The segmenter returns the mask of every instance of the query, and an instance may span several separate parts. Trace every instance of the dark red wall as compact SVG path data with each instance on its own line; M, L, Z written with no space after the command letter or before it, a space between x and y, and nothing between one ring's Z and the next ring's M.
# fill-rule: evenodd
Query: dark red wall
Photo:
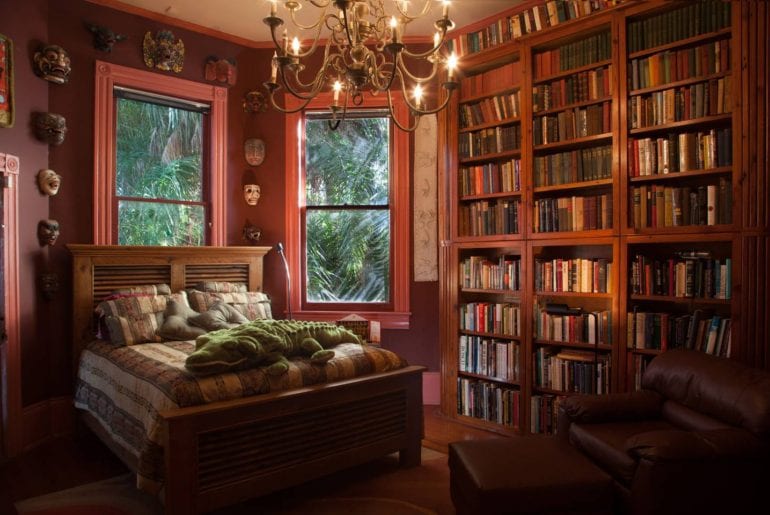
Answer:
M259 114L244 113L241 102L247 90L265 91L262 84L269 77L271 50L254 49L82 1L13 0L0 2L0 31L13 39L16 45L17 124L14 129L0 129L0 151L20 155L22 165L20 242L22 275L22 321L23 405L27 405L71 392L70 362L71 264L66 243L92 243L93 149L93 92L95 60L100 60L146 70L142 56L142 41L146 32L169 28L185 45L184 70L176 76L203 83L204 63L209 55L237 60L238 82L228 90L227 245L243 245L241 231L246 218L263 229L261 245L274 245L284 239L285 160L284 155L284 115L272 109ZM411 330L383 331L383 345L405 356L410 362L438 370L438 283L413 283L411 298ZM68 84L56 86L33 75L30 58L42 43L54 43L66 48L73 64ZM28 126L31 110L47 110L64 115L69 129L63 145L49 148L33 139ZM265 258L265 291L271 295L276 316L282 315L285 304L285 283L280 260L274 251ZM37 220L51 216L61 223L61 234L46 263L46 250L39 247L35 235ZM110 54L93 49L91 36L84 23L103 25L129 38L115 45ZM38 193L33 176L48 164L64 178L59 194L49 200ZM43 267L59 273L62 288L52 301L43 300L34 292L35 276ZM263 164L251 170L243 158L243 141L253 136L264 140L267 152ZM242 196L242 183L253 178L263 188L258 206L246 206Z

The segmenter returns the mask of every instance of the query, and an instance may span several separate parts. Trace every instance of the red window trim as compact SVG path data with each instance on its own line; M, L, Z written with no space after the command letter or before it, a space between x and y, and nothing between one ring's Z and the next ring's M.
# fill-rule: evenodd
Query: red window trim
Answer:
M115 204L115 153L114 86L120 85L157 93L203 102L210 103L210 145L206 151L209 161L209 187L211 203L209 245L224 247L226 234L226 161L227 127L226 123L227 107L227 89L118 65L97 60L95 68L94 161L93 242L98 245L118 244L112 228L116 218L113 208Z
M410 237L409 215L410 197L410 172L409 165L410 143L409 134L396 128L391 122L392 132L391 161L392 171L392 231L391 235L392 249L391 267L392 277L391 308L376 309L376 304L363 304L362 310L334 309L335 305L323 310L309 309L302 304L304 296L299 287L293 287L288 301L293 316L298 319L330 321L336 320L351 313L355 313L368 319L380 321L382 328L399 329L408 329L410 313L409 299L410 283L409 265ZM286 159L286 253L293 285L301 285L304 254L302 222L304 218L304 193L303 174L299 173L303 157L304 114L300 112L287 114L286 121L285 155ZM331 103L332 98L330 92L319 95L308 104L307 109L326 109ZM378 108L387 107L387 95L375 97L366 96L362 108ZM407 107L400 98L394 98L394 110L399 120L406 120L408 115ZM296 109L302 104L291 95L286 95L286 107Z

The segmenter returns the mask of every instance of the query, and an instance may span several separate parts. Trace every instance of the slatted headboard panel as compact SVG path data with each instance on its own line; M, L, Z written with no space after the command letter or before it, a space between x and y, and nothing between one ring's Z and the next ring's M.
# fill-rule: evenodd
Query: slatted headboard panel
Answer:
M263 258L271 247L161 247L105 246L77 244L68 244L68 248L73 256L73 356L75 368L83 345L93 338L93 309L99 301L116 289L139 285L165 283L174 291L192 287L203 281L224 281L247 283L249 291L262 291L263 267Z

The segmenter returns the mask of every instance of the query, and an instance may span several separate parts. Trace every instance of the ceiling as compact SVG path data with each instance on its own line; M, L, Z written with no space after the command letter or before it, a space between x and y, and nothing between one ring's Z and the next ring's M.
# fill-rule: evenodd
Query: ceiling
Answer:
M269 0L121 0L121 3L194 24L255 42L270 41L269 29L261 20L269 14ZM458 27L463 27L519 4L523 0L451 0L449 15ZM429 13L423 18L410 23L406 36L430 36L434 33L433 22L441 16L441 1L437 0L410 0L410 13L420 8L427 1L433 4ZM318 16L319 10L313 7L309 1L303 1L299 14L305 16L299 20L306 23ZM279 0L278 16L288 20L287 12L283 7L283 1ZM384 0L386 12L392 13L394 9L390 0ZM291 24L287 24L291 33ZM312 36L308 32L305 37Z

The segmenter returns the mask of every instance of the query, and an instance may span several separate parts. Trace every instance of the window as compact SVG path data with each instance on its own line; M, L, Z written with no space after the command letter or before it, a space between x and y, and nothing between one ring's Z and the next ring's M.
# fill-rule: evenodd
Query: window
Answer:
M408 223L409 135L395 128L381 102L367 102L348 116L335 132L329 128L330 112L324 109L329 100L317 98L304 113L289 115L287 122L288 167L287 196L287 256L298 291L292 291L290 298L292 312L297 318L334 320L352 312L381 322L385 328L408 328L408 264L409 228Z
M226 89L101 62L96 62L95 141L94 242L98 244L151 245L223 245L225 232L224 183L226 131Z
M116 241L121 245L199 246L205 244L207 220L207 175L204 168L202 143L206 110L201 106L178 102L163 102L156 98L118 88L116 104L116 168L115 201L117 212Z

